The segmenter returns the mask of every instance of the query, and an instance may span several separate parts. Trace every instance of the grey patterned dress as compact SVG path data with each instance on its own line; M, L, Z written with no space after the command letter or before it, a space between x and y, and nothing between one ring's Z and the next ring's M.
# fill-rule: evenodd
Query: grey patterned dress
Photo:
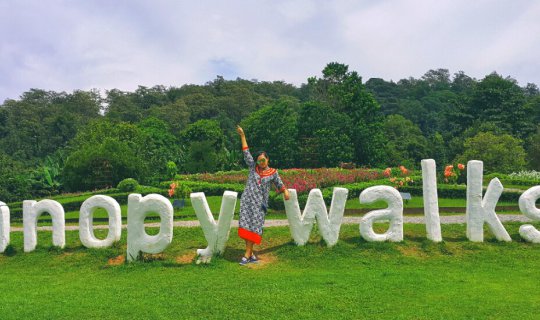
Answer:
M268 200L271 184L274 184L280 193L286 189L276 169L270 168L260 172L248 148L243 151L245 161L249 168L249 173L245 188L241 198L239 220L239 228L238 233L241 238L255 242L256 244L260 244L266 212L267 212Z

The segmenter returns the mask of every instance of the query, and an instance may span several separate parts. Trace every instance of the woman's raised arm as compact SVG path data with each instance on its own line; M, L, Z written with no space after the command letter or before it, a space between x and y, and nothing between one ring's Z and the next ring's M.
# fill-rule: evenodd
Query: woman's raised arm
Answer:
M255 166L255 162L253 158L248 149L248 147L247 143L243 129L239 126L237 126L237 131L240 136L242 144L242 150L244 155L244 159L246 163L250 168L254 168Z
M237 124L237 128L236 129L239 135L240 135L242 146L242 150L244 150L248 148L247 142L245 136L243 129L239 126Z

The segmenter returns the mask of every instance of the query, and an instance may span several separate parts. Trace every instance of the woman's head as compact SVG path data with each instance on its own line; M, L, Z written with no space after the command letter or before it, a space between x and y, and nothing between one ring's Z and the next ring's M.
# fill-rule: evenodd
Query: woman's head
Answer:
M261 169L262 169L266 168L269 164L269 158L266 152L264 151L258 151L255 158L256 160L257 166Z

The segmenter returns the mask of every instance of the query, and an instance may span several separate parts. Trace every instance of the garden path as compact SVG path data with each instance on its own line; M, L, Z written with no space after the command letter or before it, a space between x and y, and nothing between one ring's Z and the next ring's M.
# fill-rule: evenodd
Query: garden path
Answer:
M498 216L501 222L532 222L532 220L521 214L504 214ZM448 216L440 216L440 220L442 224L462 224L466 222L465 215L450 215ZM288 219L270 219L265 221L265 227L288 226ZM200 225L199 220L191 220L187 221L174 221L174 227L199 227ZM404 216L404 223L417 224L424 224L424 216L416 216L412 217ZM343 217L343 224L359 224L362 217L354 216L356 217ZM64 228L68 231L74 231L79 229L78 225L69 225ZM52 226L40 226L37 230L48 231L52 231ZM157 222L155 223L146 223L145 227L159 227L161 223ZM108 225L94 225L94 229L108 229ZM10 231L17 232L23 232L23 227L13 227ZM238 221L234 220L232 224L233 227L238 227ZM127 225L123 224L122 228L127 228Z

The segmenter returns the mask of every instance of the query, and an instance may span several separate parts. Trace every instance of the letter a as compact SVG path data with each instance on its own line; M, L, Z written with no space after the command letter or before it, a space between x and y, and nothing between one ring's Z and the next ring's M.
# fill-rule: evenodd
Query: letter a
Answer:
M395 188L387 186L374 186L366 189L360 194L359 199L361 203L372 203L379 200L383 200L388 203L388 208L379 210L372 211L362 217L360 224L360 234L366 241L373 242L382 242L384 241L399 242L403 240L403 201L401 195ZM390 226L387 232L383 234L376 234L373 229L373 223L380 220L390 220Z

